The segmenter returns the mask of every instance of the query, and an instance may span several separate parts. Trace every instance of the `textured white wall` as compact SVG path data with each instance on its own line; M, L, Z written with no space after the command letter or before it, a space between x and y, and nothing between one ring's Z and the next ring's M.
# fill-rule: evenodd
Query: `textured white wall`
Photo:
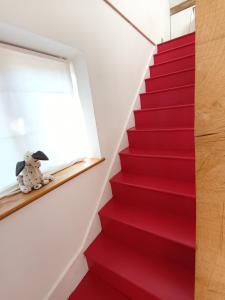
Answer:
M98 0L19 0L0 0L0 21L5 22L67 45L71 47L80 49L87 65L101 151L102 155L106 157L106 162L69 182L0 222L0 235L1 239L0 256L0 298L6 300L40 300L48 298L54 300L66 299L71 290L85 273L87 269L84 259L80 254L85 246L93 239L100 229L98 220L95 216L100 201L106 201L110 196L109 188L105 189L104 196L101 198L110 172L116 171L119 167L118 160L111 171L113 163L140 85L147 68L153 50L152 46L127 23L102 1ZM152 27L153 33L157 36L158 30L156 25ZM93 229L86 240L90 228Z
M158 1L152 0L109 0L115 6L143 32L149 37L156 43L158 43L169 38L169 0L156 0Z
M192 32L195 31L195 15L193 9L193 7L191 7L171 16L171 38L175 38Z

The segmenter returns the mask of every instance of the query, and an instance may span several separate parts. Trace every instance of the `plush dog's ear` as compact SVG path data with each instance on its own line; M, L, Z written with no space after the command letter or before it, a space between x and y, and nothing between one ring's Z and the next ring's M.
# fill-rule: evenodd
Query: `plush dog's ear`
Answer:
M38 151L34 153L33 152L32 156L34 159L43 160L49 160L47 156L41 151Z
M19 161L21 162L17 162L16 167L16 175L17 177L24 168L25 166L25 161Z

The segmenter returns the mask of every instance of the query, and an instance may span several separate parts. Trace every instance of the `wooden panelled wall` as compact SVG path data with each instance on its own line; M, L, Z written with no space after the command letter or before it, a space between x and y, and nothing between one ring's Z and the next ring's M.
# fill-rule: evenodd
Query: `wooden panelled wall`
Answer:
M225 300L225 0L196 0L197 23L196 28L196 115L195 123L196 131L196 161L197 183L197 249L196 272L196 287L195 300Z

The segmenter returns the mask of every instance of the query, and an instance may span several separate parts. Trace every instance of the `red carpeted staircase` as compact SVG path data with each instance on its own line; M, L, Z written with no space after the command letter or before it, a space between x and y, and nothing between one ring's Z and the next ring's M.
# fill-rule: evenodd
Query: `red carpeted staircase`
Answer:
M194 299L195 253L195 163L194 140L194 99L195 67L195 33L187 35L158 45L158 52L154 57L155 65L150 68L151 78L146 80L146 93L140 95L141 103L141 109L134 112L135 118L135 128L128 129L129 148L120 152L121 172L114 176L111 180L113 198L107 203L99 213L102 226L102 232L85 252L90 269L85 277L69 299L74 300L187 300Z

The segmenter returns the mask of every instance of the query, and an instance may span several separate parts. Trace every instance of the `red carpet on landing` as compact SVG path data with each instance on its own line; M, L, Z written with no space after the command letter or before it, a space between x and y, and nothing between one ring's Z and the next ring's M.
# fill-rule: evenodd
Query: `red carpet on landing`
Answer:
M154 56L154 65L150 67L151 78L145 80L146 93L140 95L141 109L134 111L135 121L135 127L128 130L129 147L120 152L121 172L117 174L110 180L113 197L102 209L99 213L102 226L102 232L90 246L85 253L90 270L69 298L71 300L194 300L195 266L195 157L194 134L194 95L195 73L195 34L192 33L158 45L158 52Z

